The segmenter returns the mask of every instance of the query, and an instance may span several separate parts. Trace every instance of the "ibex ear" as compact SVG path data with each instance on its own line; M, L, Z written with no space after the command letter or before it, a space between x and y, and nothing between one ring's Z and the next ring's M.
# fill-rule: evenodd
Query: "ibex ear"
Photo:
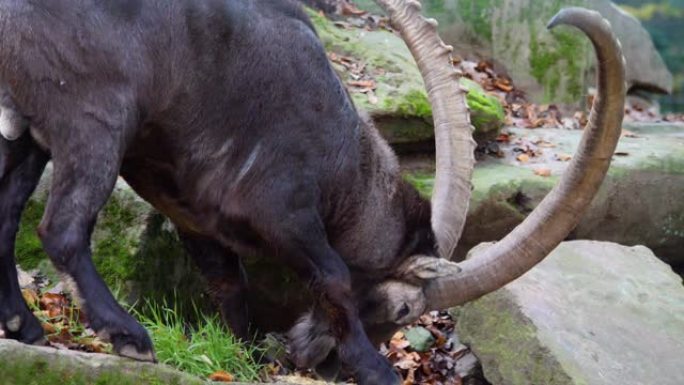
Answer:
M422 255L414 255L404 262L397 271L397 278L403 281L409 282L413 284L417 284L437 278L453 275L462 272L458 264L441 258Z

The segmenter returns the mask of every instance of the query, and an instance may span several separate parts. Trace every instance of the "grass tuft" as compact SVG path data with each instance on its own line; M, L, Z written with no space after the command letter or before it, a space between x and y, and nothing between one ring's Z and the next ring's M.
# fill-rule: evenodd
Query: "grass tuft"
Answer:
M136 316L143 326L150 332L159 362L200 377L205 378L218 371L224 371L233 375L237 381L258 381L261 368L254 358L259 354L257 350L238 340L223 324L217 315L210 316L202 314L195 308L197 321L195 325L188 325L183 318L181 309L169 307L165 304L159 305L148 303L140 312L136 312Z

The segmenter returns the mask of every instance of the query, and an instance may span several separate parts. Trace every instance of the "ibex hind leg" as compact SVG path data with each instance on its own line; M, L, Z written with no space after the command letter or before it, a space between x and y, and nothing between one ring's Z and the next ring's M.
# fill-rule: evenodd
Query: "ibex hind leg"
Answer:
M92 104L83 111L71 109L70 116L46 115L56 120L48 121L49 126L43 128L49 131L50 142L54 171L47 207L38 231L46 252L72 289L73 294L79 298L90 326L100 337L111 341L117 354L139 360L154 361L155 357L151 341L145 329L119 305L95 269L90 248L92 231L98 214L113 190L120 168L124 131L136 123L134 115L129 115L133 110L124 106L114 105L107 110L107 95L103 95L99 100L98 110L93 111Z
M35 145L28 136L2 147L0 156L10 160L3 176L0 177L0 327L4 332L6 337L30 344L40 344L44 343L42 325L31 312L23 299L17 276L14 254L15 238L19 225L21 214L30 196L37 184L48 160L48 156Z
M245 341L249 341L247 302L246 296L247 288L247 276L239 256L216 241L210 238L195 236L179 232L180 237L186 249L206 279L209 286L209 292L211 299L218 308L224 321L230 328L233 334Z

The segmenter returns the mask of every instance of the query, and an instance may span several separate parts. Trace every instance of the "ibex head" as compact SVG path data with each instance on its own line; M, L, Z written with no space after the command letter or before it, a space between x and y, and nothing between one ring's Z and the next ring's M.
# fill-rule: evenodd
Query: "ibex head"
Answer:
M432 226L440 258L418 255L413 256L399 268L396 280L384 282L376 287L368 297L384 300L372 319L401 326L414 321L427 310L448 308L466 303L503 286L520 276L539 262L555 248L577 224L603 180L620 135L624 109L625 87L625 66L620 44L611 32L610 25L599 13L579 8L564 9L550 21L549 29L561 24L573 25L586 33L595 47L599 64L598 91L581 144L561 180L524 222L499 242L476 253L460 265L449 261L461 234L467 212L470 195L470 180L473 163L473 144L463 94L459 88L450 58L451 47L445 46L437 35L435 22L424 19L419 13L419 2L397 0L391 1L377 0L387 10L393 23L401 32L419 66L433 107L436 147L436 172L432 203Z

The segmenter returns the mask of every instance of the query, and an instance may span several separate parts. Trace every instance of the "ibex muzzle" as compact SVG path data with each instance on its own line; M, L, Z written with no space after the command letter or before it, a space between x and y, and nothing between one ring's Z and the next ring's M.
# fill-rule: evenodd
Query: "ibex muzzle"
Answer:
M335 74L309 20L297 6L285 0L0 0L0 75L2 115L14 123L0 124L0 133L13 142L3 140L0 178L0 320L8 337L29 343L42 342L42 328L22 299L14 268L13 246L21 212L50 158L55 170L47 207L38 230L44 248L57 268L79 292L92 329L111 341L117 354L143 360L154 360L153 347L145 330L118 305L95 270L91 258L90 237L97 216L120 174L143 197L174 222L185 245L207 278L211 294L227 323L238 336L247 337L246 278L239 255L259 254L275 258L298 273L316 298L311 311L291 332L294 359L303 366L316 366L334 350L344 370L363 385L398 384L400 378L373 345L427 310L447 308L484 295L523 274L553 249L572 229L601 183L619 135L624 97L624 64L618 43L599 14L580 9L565 9L551 23L576 25L592 39L600 58L599 91L582 145L559 185L525 222L499 243L460 265L449 261L463 226L469 198L474 146L465 102L449 57L451 49L438 39L435 22L421 17L419 2L401 0L380 0L416 58L432 101L436 142L436 179L432 202L426 201L400 177L397 159L372 125L360 118L343 86Z

